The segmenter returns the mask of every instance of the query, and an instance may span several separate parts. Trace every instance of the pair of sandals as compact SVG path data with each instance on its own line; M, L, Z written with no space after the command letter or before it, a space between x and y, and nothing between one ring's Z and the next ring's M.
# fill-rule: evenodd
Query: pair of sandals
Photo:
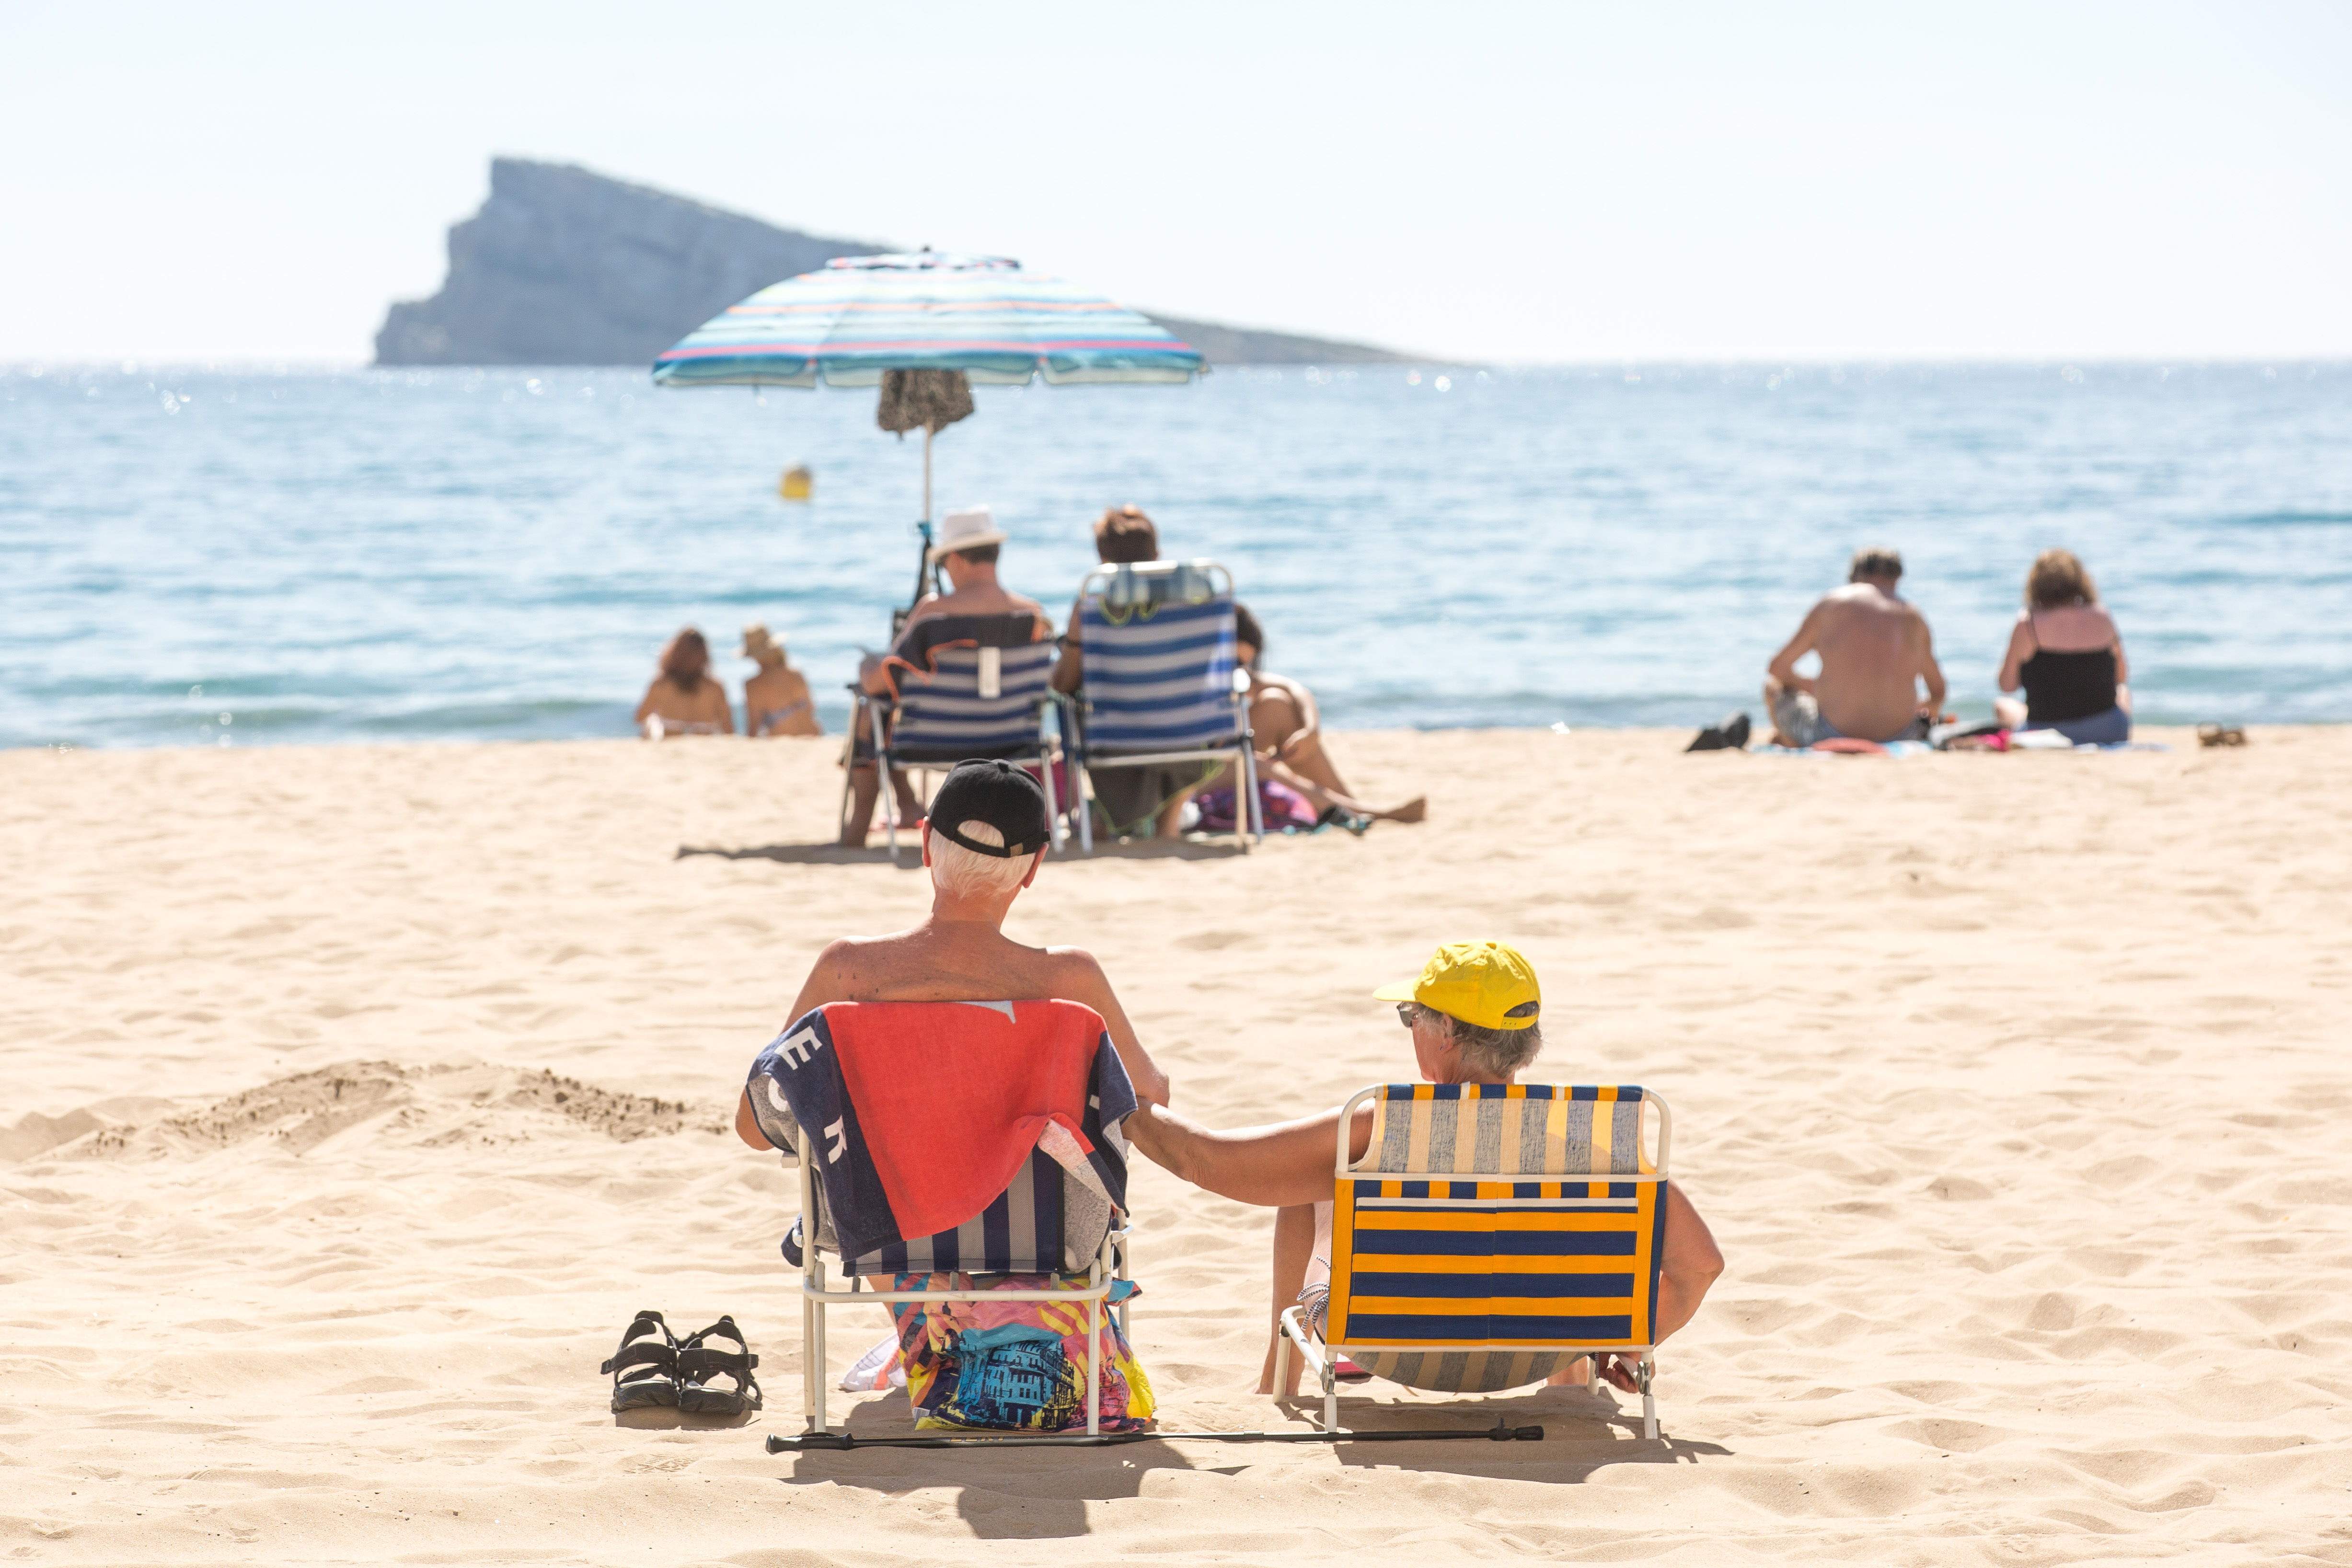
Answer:
M2200 746L2207 748L2231 746L2244 746L2247 742L2244 731L2242 726L2207 723L2199 725L2197 732Z
M611 1408L615 1414L644 1408L674 1406L688 1414L734 1415L760 1406L763 1396L752 1371L759 1362L730 1314L681 1340L674 1337L659 1311L643 1310L629 1324L615 1352L599 1369L614 1377Z

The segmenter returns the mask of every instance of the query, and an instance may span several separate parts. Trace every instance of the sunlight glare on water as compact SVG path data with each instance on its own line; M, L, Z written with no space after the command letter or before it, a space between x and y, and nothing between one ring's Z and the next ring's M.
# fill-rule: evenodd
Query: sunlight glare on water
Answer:
M2125 632L2143 720L2293 721L2352 718L2352 366L1718 367L1651 365L1552 371L1353 369L1221 372L1191 387L978 389L979 414L938 439L938 504L988 501L1012 532L1006 578L1060 615L1091 556L1087 524L1107 505L1134 500L1153 514L1169 553L1223 559L1269 631L1269 667L1308 681L1336 726L1697 724L1755 700L1764 662L1860 542L1901 547L1962 711L1984 714L2025 568L2037 549L2063 543L2086 558ZM709 634L731 688L750 668L731 657L743 622L765 619L809 675L836 731L858 646L876 646L910 585L920 450L874 429L872 392L656 391L641 372L557 369L237 374L132 367L0 371L0 744L146 744L625 734L659 644L689 621ZM815 471L811 503L778 500L780 473L798 462Z

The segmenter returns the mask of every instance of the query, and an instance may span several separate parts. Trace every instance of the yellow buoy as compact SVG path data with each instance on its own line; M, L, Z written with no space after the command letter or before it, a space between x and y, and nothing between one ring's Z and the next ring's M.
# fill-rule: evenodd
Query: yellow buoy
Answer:
M796 465L784 470L780 482L779 492L782 499L788 501L806 501L811 500L813 491L813 472L805 465Z

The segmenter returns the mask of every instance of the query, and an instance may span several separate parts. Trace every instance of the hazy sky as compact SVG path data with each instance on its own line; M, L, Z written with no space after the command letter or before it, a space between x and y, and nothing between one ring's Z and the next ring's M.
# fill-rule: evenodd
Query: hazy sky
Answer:
M1006 5L533 3L143 5L0 0L0 359L364 359L386 303L438 287L446 226L479 205L493 152L569 161L824 234L1010 254L1148 308L1500 361L1739 356L2271 357L2352 354L2352 5L2320 3L1967 4Z

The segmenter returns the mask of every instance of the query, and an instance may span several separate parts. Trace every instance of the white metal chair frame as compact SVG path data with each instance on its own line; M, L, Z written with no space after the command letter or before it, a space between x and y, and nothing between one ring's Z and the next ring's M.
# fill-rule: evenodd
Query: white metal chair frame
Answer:
M1258 798L1254 742L1241 673L1237 670L1234 700L1238 710L1239 730L1233 744L1147 752L1111 752L1097 761L1089 743L1083 742L1083 713L1078 714L1079 743L1070 750L1076 761L1073 780L1081 854L1092 853L1091 810L1093 796L1091 773L1095 769L1202 762L1229 757L1238 778L1234 835L1237 846L1244 855L1264 835L1262 808ZM1082 581L1078 595L1081 605L1098 580L1108 581L1118 574L1118 563L1095 567ZM1221 563L1204 559L1181 563L1223 576L1225 595L1233 594L1233 575ZM1065 733L1070 732L1070 714L1084 704L1065 697Z
M1320 1344L1306 1325L1303 1306L1293 1305L1280 1314L1274 1382L1277 1390L1286 1386L1293 1347L1318 1377L1323 1398L1323 1432L1339 1434L1336 1360L1351 1352L1428 1353L1429 1345L1355 1343ZM1384 1085L1375 1085L1359 1091L1347 1101L1339 1121L1335 1180L1361 1180L1375 1175L1381 1180L1490 1181L1531 1179L1524 1173L1473 1173L1424 1171L1371 1172L1350 1167L1349 1130L1355 1107L1380 1094ZM1588 1356L1588 1393L1599 1393L1598 1354L1639 1352L1637 1381L1643 1402L1643 1437L1655 1440L1659 1434L1654 1389L1655 1345L1590 1347L1568 1342L1535 1347ZM1638 1174L1609 1173L1604 1179L1612 1183L1663 1184L1666 1179L1672 1113L1664 1100L1644 1089L1642 1103L1657 1107L1658 1143L1654 1171ZM1504 1206L1530 1200L1493 1199L1383 1198L1382 1205L1434 1208ZM1584 1179L1578 1173L1539 1177L1546 1181Z
M816 1173L811 1160L812 1138L803 1127L796 1139L801 1195L804 1403L810 1432L828 1432L827 1400L829 1390L824 1314L829 1308L866 1303L1033 1300L1084 1301L1087 1307L1087 1436L1099 1436L1099 1387L1105 1309L1114 1287L1128 1280L1127 1243L1130 1233L1118 1210L1089 1268L1085 1286L1066 1289L905 1291L865 1289L858 1276L849 1276L848 1289L828 1289L817 1243L818 1219ZM1110 1308L1121 1335L1128 1331L1128 1304L1122 1301Z

